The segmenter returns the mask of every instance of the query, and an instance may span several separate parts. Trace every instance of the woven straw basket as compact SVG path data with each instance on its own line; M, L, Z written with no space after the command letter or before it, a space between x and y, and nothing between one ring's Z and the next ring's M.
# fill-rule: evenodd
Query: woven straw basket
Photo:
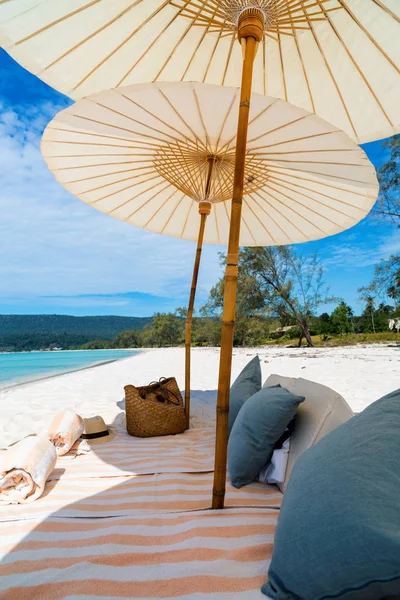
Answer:
M125 386L125 401L127 430L130 435L140 437L148 437L177 434L183 432L186 428L185 410L181 394L175 378L161 378L159 382L152 383L148 386L136 387L132 385Z

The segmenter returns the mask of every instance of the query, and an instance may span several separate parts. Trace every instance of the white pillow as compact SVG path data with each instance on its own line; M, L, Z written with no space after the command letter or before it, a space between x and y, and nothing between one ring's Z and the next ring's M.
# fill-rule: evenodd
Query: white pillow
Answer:
M295 427L291 440L284 483L279 485L281 491L285 490L292 471L295 464L302 454L331 431L352 417L354 413L341 395L324 385L301 378L290 378L272 374L265 383L263 387L268 387L279 383L295 395L305 396L305 401L298 407Z

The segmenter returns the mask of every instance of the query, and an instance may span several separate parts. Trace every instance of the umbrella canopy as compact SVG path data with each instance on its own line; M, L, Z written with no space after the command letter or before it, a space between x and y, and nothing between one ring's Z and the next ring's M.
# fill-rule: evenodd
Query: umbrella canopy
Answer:
M56 0L1 0L0 5L0 42L7 52L26 68L63 93L77 99L105 89L156 80L169 81L196 81L229 86L240 86L242 61L240 45L236 43L238 19L242 10L249 6L259 7L263 13L264 33L254 64L253 91L285 100L323 117L360 143L392 135L400 130L400 44L400 3L396 0L206 0Z
M204 235L204 243L226 244L228 240L233 178L239 89L192 83L153 83L105 91L84 99L59 113L46 128L42 141L42 153L50 169L61 184L80 199L98 210L136 226L160 233L193 241L197 239L199 202L209 200L213 206ZM335 234L354 225L368 213L377 198L378 186L374 169L363 151L345 134L316 116L281 100L252 94L247 149L245 160L244 194L240 245L259 246L303 242Z

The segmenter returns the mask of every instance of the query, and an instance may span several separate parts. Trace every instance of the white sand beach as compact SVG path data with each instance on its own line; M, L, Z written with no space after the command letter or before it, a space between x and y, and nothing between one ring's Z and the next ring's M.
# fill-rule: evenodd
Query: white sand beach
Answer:
M0 446L3 447L27 434L39 431L50 419L54 413L65 407L70 407L83 416L101 415L109 423L122 420L124 407L124 384L144 385L163 376L175 376L182 390L184 383L184 348L164 348L144 350L141 354L96 367L65 374L7 389L0 392ZM255 354L259 354L262 367L263 381L272 373L310 379L326 385L343 395L354 411L358 412L380 397L400 386L400 347L375 345L367 346L310 349L278 348L243 348L234 350L232 381ZM192 425L197 427L215 423L215 402L218 376L219 348L193 348L192 356Z

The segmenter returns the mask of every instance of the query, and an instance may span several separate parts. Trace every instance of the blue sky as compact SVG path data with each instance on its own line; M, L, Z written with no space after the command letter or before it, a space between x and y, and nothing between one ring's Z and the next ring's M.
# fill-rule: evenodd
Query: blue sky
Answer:
M147 316L157 311L168 311L187 304L195 248L195 244L154 234L128 225L95 211L64 191L48 171L39 151L40 137L45 126L59 110L68 106L71 101L50 88L16 64L5 52L0 49L0 308L0 314L55 313L77 315L105 315ZM333 295L342 297L358 312L357 288L370 282L375 262L400 249L399 232L387 224L379 223L372 215L353 228L332 238L297 246L298 252L306 253L318 250L325 269L325 278ZM219 246L205 246L203 253L197 300L198 308L206 300L208 292L221 273L218 257ZM378 168L384 159L380 141L363 146L369 157Z

